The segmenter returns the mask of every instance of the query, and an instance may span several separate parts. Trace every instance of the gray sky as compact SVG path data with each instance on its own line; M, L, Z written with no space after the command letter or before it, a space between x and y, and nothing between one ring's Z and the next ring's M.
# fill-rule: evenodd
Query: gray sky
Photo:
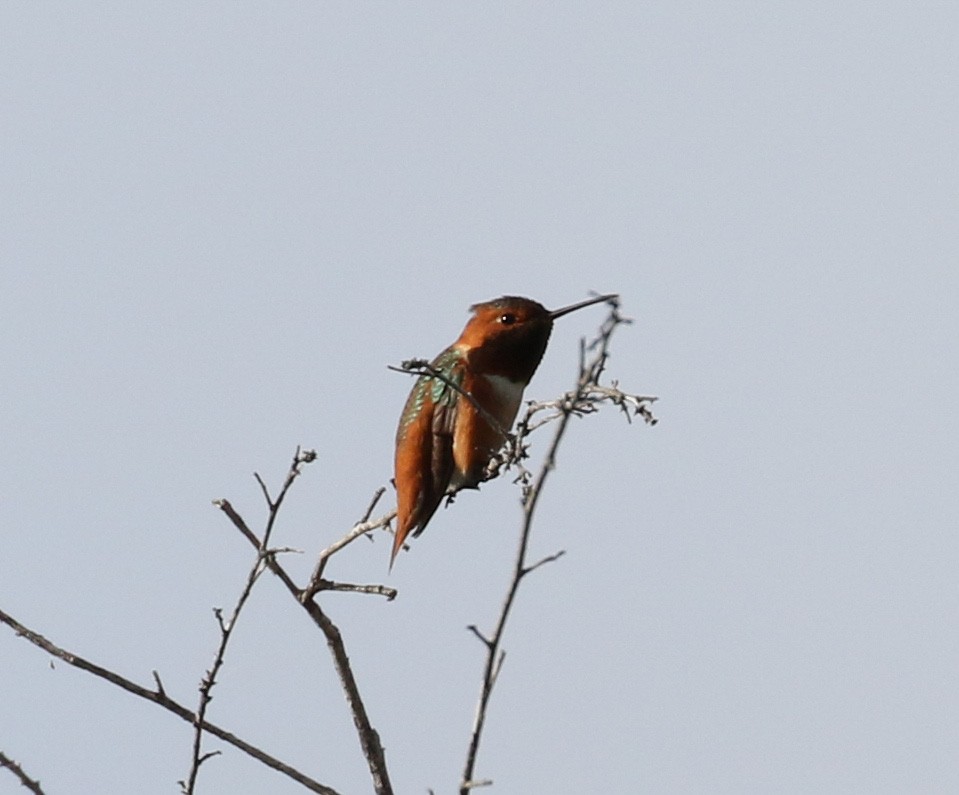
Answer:
M170 694L190 703L218 639L210 608L232 604L251 560L247 547L209 501L226 496L259 529L264 511L252 471L278 485L297 443L320 451L286 505L274 541L306 551L286 564L303 580L319 550L344 532L391 473L392 433L410 382L385 365L438 352L459 334L470 304L510 292L559 307L596 291L618 291L635 323L616 338L609 374L631 391L660 395L658 427L626 426L614 412L575 423L541 507L533 553L569 552L526 582L506 642L508 652L477 769L501 793L959 791L959 619L957 455L959 12L950 3L325 4L321 3L4 4L0 56L0 344L2 439L0 606L58 642L147 685L156 668ZM399 793L451 792L461 772L483 652L465 625L492 625L515 549L519 494L504 479L442 511L387 576L388 539L356 544L333 563L332 577L397 586L398 600L332 594L323 600L344 633ZM190 728L183 722L44 655L6 630L0 631L0 747L53 792L175 793L189 766ZM322 638L275 581L263 580L242 620L209 717L347 794L371 789ZM592 308L561 320L528 397L553 397L573 378L578 337L592 332L603 312ZM203 766L200 792L303 791L231 750ZM0 793L23 791L4 774Z

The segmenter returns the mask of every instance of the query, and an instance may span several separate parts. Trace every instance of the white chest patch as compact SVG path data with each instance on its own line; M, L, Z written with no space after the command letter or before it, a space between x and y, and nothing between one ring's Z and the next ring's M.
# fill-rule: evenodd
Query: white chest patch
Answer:
M502 416L498 418L504 426L510 426L517 413L522 400L524 385L499 375L486 375L482 376L491 387L497 398L497 402L502 408Z

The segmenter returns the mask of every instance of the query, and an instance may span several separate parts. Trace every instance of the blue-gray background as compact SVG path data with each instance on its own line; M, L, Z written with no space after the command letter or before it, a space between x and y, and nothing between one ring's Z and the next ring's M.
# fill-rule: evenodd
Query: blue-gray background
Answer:
M166 3L4 4L0 11L0 266L0 456L0 605L53 639L147 685L155 668L171 694L189 703L218 640L210 608L233 602L251 559L247 545L209 502L225 496L259 529L264 512L252 471L277 485L297 443L320 451L284 509L275 542L306 551L286 564L304 578L318 550L344 532L391 473L392 433L410 380L385 369L405 357L434 355L460 332L469 303L512 292L558 307L596 290L618 291L635 323L618 336L609 372L628 389L661 395L659 427L628 426L613 412L574 424L542 506L533 553L570 552L529 580L520 598L477 772L503 793L959 791L959 561L956 422L959 207L959 13L953 3ZM516 491L505 480L459 498L386 576L387 538L357 544L334 562L332 576L397 586L398 600L329 594L400 793L451 792L458 779L478 688L482 651L466 624L491 625L508 575L519 518ZM7 630L0 632L0 747L54 792L174 793L189 764L190 728L182 721L46 656ZM217 687L209 717L348 794L371 789L321 635L269 577L257 588ZM571 382L579 336L592 332L603 311L591 308L561 321L528 397L551 397ZM203 793L301 792L296 786L229 749L202 768ZM22 792L7 773L0 792Z

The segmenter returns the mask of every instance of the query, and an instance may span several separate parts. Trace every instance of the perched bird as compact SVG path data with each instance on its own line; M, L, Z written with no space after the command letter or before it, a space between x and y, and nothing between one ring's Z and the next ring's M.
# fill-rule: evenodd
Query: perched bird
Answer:
M416 381L403 410L396 435L395 482L397 493L397 525L390 563L391 568L409 533L418 536L425 528L448 490L477 487L491 458L504 443L521 404L523 393L543 357L555 319L586 306L616 299L617 295L603 295L553 311L528 298L506 296L471 306L472 316L458 339L430 364L436 375L424 374Z

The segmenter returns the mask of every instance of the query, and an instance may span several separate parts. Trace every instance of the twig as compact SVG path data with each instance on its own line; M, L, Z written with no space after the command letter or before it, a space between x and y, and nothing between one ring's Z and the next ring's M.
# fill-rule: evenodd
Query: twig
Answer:
M19 780L21 784L36 795L44 795L39 782L28 777L19 764L0 751L0 768L8 768Z
M600 403L609 402L624 408L629 419L629 407L651 424L656 422L648 407L656 398L631 395L622 392L616 387L602 387L597 382L603 371L608 357L610 339L617 326L630 322L619 315L618 306L614 305L595 340L588 346L581 344L579 372L575 388L557 400L530 404L511 442L487 471L487 477L496 477L503 467L517 466L520 470L519 480L523 489L523 520L511 579L494 631L487 637L474 625L467 627L486 647L486 657L479 696L459 791L461 795L469 795L470 790L493 783L488 780L474 780L474 771L491 695L505 659L501 645L506 625L520 585L527 575L544 565L561 558L563 550L527 565L530 537L535 511L549 473L553 470L558 448L571 418L596 411ZM521 462L527 455L525 439L533 430L555 420L559 422L535 480ZM547 409L554 412L537 423L532 421L536 414ZM587 362L586 355L587 350L595 352Z
M472 780L464 782L462 786L468 791L474 789L484 787L492 786L494 782L490 779L484 779L480 780Z
M311 578L311 584L306 590L307 598L311 598L317 589L313 589L313 583L321 578L327 562L332 555L338 552L358 538L380 528L387 527L396 515L395 509L375 520L369 520L358 523L342 538L330 545L319 554L317 563Z
M330 557L358 538L369 533L373 530L383 527L387 527L396 515L395 509L387 514L374 521L370 521L369 517L385 491L385 487L379 487L375 492L366 510L358 523L342 538L330 545L320 553L309 583L301 595L301 601L306 601L312 599L318 591L323 590L321 585L323 573ZM390 599L394 598L396 594L394 590Z
M360 522L364 522L368 521L379 500L385 492L385 487L382 486L376 489L372 498L360 521Z
M315 588L314 594L321 591L333 591L350 592L377 595L386 597L387 601L391 601L396 598L398 591L391 587L379 584L364 584L344 583L321 579L311 584L311 588Z
M532 572L543 565L553 562L557 560L566 554L566 550L559 550L557 552L547 556L536 562L526 567L524 571L524 575Z
M275 501L271 500L268 489L258 474L254 473L256 479L261 486L269 508L269 512L265 531L259 546L260 552L265 551L268 547L271 535L281 506L294 482L302 472L302 466L316 460L318 454L313 450L301 451L301 447L297 447L294 454L293 460L282 487Z
M467 630L471 632L485 645L489 647L493 642L488 638L480 631L476 625L468 625Z
M228 500L224 499L213 500L214 505L220 509L230 520L234 526L241 532L250 544L259 550L260 542L256 535L250 530L245 521L236 511ZM276 561L274 556L268 556L264 558L265 565L280 579L289 590L294 591L299 590L287 573Z
M92 674L139 697L158 705L191 724L196 720L195 712L168 697L160 686L155 690L150 690L107 669L56 645L40 634L26 627L4 611L0 610L0 622L7 624L19 635L46 652L70 665ZM202 725L203 730L234 746L271 768L283 773L311 791L325 795L338 795L337 791L314 780L294 768L216 725L206 721Z
M220 631L220 641L211 666L202 679L199 690L200 694L199 706L196 713L195 728L190 770L186 781L181 783L181 788L184 795L193 795L199 770L202 763L219 752L201 754L203 727L208 706L212 698L212 690L216 683L216 678L225 660L226 650L240 614L249 597L256 582L263 570L265 556L272 553L260 552L247 576L246 581L228 620L223 620L222 611L215 607L214 612Z
M573 390L554 400L530 402L514 436L490 463L484 476L485 481L499 476L505 470L516 468L519 473L516 480L528 485L533 475L523 466L522 461L528 457L526 438L534 431L552 422L560 420L569 415L582 416L595 413L606 403L619 406L630 423L635 416L639 416L649 425L655 425L658 421L649 407L659 398L652 396L635 395L623 392L615 386L610 387L588 384L582 389ZM552 410L544 416L534 422L535 415Z

